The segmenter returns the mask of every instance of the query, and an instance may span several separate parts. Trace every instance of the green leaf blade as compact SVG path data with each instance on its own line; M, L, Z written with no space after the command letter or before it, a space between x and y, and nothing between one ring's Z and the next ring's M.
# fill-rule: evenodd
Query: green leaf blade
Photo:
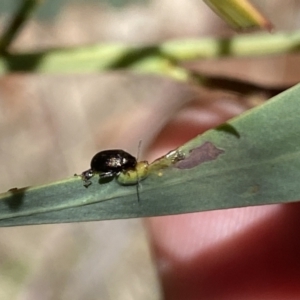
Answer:
M244 206L292 202L300 200L300 128L299 124L300 106L300 84L275 97L264 105L247 112L223 125L195 138L176 150L184 156L177 161L170 156L163 157L150 165L149 176L139 184L140 203L137 199L137 186L121 186L114 180L110 183L98 185L97 178L93 178L93 183L88 189L84 188L79 177L44 186L5 193L0 196L0 226L8 226L49 223L73 222L136 217L156 216Z

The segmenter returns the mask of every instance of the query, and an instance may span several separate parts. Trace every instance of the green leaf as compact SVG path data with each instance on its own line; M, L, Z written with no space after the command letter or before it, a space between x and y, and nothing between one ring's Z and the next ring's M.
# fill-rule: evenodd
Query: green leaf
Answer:
M34 188L15 189L0 196L0 226L10 226L28 224L55 223L165 215L216 209L298 201L300 197L300 128L299 124L300 106L300 84L275 97L264 105L251 110L221 126L195 138L175 151L149 165L149 175L139 185L140 201L137 200L137 186L121 186L116 180L100 185L97 178L93 178L93 184L88 188L83 187L80 177L76 177L52 184Z

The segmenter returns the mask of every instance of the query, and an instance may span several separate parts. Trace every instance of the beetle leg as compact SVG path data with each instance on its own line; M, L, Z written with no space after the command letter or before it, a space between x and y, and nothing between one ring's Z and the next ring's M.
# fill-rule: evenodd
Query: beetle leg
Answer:
M92 183L90 180L84 180L84 185L83 183L84 187L88 188Z
M111 177L115 175L115 173L110 171L111 172L100 173L99 175L100 179L105 178Z
M90 177L91 179L94 175L93 171L90 168L89 170L82 172L81 177L84 182L84 184L83 184L86 188L92 184L91 180L90 182Z

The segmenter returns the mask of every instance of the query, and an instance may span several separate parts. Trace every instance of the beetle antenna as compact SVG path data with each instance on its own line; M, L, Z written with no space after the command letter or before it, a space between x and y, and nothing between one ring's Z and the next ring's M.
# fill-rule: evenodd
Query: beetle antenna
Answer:
M138 204L140 201L139 191L140 187L140 180L138 170L137 171L137 184L136 186L137 194ZM141 148L142 140L139 140L137 154L137 164L139 163L139 159L140 153Z

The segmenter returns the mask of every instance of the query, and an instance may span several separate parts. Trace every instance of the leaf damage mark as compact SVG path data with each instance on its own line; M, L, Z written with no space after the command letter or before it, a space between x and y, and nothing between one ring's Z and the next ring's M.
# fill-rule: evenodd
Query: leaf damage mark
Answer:
M248 191L249 194L257 194L260 190L260 185L256 184L252 186L251 186Z
M219 155L224 153L225 151L216 147L213 143L209 142L205 142L205 143L198 147L191 150L190 151L190 155L183 160L180 161L175 164L175 168L176 167L180 169L190 169L195 167L205 162L211 161L216 159Z
M149 166L149 170L152 172L161 171L161 170L169 167L175 165L180 161L185 159L185 155L181 151L176 149L171 151L165 155L159 158L152 162ZM162 173L160 173L161 175L157 174L160 176L162 176Z
M13 188L8 191L11 195L11 196L3 201L6 203L10 210L15 211L19 210L21 207L24 201L24 194L28 187L17 189L19 188Z

